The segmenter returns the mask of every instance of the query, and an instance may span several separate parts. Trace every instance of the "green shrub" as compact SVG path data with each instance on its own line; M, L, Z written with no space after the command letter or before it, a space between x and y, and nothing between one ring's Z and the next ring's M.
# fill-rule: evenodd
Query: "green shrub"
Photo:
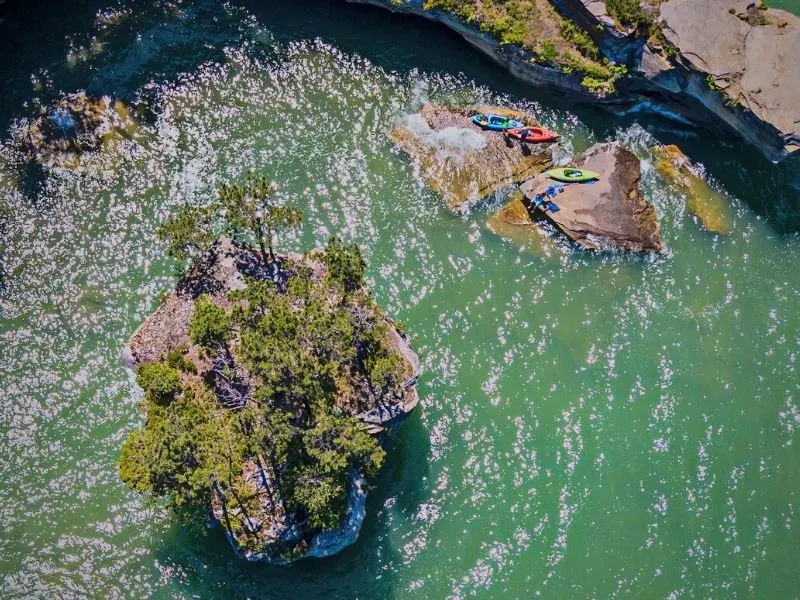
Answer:
M551 40L545 40L538 45L537 54L540 62L551 65L555 64L558 59L559 55L554 42Z
M641 7L640 0L606 0L606 7L608 14L616 18L622 25L633 28L642 33L649 34L654 24L652 16Z
M476 18L475 2L471 0L426 0L423 6L424 10L440 10L454 13L468 22L473 22Z
M573 52L568 52L562 57L564 70L569 73L574 72L599 80L609 80L613 75L612 71L605 66L585 59Z
M180 377L180 371L163 363L146 363L140 365L137 369L136 373L137 377L137 383L145 392L147 399L157 403L163 404L173 399L175 395L181 390Z
M206 348L211 348L226 343L230 334L230 320L225 310L206 294L202 294L195 302L195 309L189 324L189 336L192 342Z
M586 32L582 30L573 23L565 19L559 24L559 30L564 38L575 46L582 55L593 60L598 58L599 51L596 45Z
M196 369L193 363L185 356L187 349L185 345L183 345L169 351L166 356L165 363L170 367L179 371L192 374L196 373Z
M321 258L324 264L328 267L330 280L336 284L341 286L345 293L350 293L363 286L366 269L366 264L357 244L346 245L337 237L331 237L328 242Z

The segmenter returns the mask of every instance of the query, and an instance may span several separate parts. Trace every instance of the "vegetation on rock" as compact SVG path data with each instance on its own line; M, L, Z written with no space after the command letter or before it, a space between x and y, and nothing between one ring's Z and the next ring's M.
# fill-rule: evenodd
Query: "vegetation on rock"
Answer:
M274 197L278 187L264 178L251 173L247 175L243 183L222 185L217 200L207 206L184 205L177 213L166 220L157 231L157 236L168 244L168 252L175 260L196 262L220 234L227 234L236 242L244 244L254 239L259 248L264 266L279 266L274 251L274 238L277 233L298 228L302 224L303 212L292 206L279 205Z
M453 13L468 23L474 23L482 30L494 36L504 45L520 46L533 54L536 62L558 68L567 73L575 73L583 76L582 82L585 88L598 94L614 92L614 82L626 73L625 66L616 65L601 56L599 49L588 33L559 14L548 0L426 0L424 6L425 10L441 10Z
M654 20L652 15L642 7L640 0L606 0L606 8L609 14L615 18L621 24L636 30L642 33L649 34L654 26Z
M141 407L146 417L144 426L131 432L120 457L120 477L132 489L148 496L164 498L185 524L204 524L213 511L245 552L301 553L315 533L339 526L345 516L351 474L376 475L386 454L356 415L386 401L402 399L412 368L392 345L390 326L364 286L366 265L358 247L332 237L324 249L303 257L279 256L273 249L273 232L298 226L303 215L291 206L279 207L267 199L275 190L260 178L251 177L242 185L221 187L218 202L201 209L185 207L158 231L175 257L195 261L189 276L209 270L200 251L215 230L226 231L242 241L251 240L256 248L229 242L237 259L258 265L239 286L228 293L198 293L188 324L189 344L176 344L159 360L137 366L137 382L146 391ZM293 524L299 527L300 537L288 539L285 534Z

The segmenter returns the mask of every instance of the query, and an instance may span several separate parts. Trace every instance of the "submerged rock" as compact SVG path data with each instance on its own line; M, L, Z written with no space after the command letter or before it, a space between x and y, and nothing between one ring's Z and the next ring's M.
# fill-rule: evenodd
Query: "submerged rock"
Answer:
M389 134L392 140L416 161L427 184L445 200L451 209L456 210L488 196L506 186L523 181L548 168L552 163L550 144L520 146L519 142L506 139L502 133L483 130L472 123L470 117L477 112L489 111L517 118L529 125L538 125L532 118L524 114L506 109L486 107L471 111L446 108L429 103L420 112L401 121Z
M655 158L655 165L657 172L669 182L683 189L686 193L686 206L688 211L695 216L703 228L710 232L726 235L731 232L733 225L733 214L728 201L710 187L700 172L676 145L667 146L657 146L651 149Z
M555 182L543 173L521 184L521 189L528 202L526 208L533 218L546 218L571 239L586 248L593 249L616 248L641 252L663 252L665 248L660 236L660 228L653 206L643 198L639 187L640 175L640 163L636 156L618 143L596 144L573 162L573 166L594 171L602 176L595 183L576 183L564 184L564 191L551 199L561 209L556 212L533 207L535 198ZM507 207L503 211L514 211L519 216L519 208Z
M125 135L129 134L133 126L133 121L127 108L119 101L113 103L109 97L91 98L82 91L64 97L53 104L32 121L17 140L30 159L49 167L76 168L81 164L81 155L100 149L104 140L115 131Z
M518 190L511 194L508 202L487 220L487 226L491 232L500 237L518 245L542 259L548 259L560 257L561 253L552 238L552 234L535 224L531 217L526 200L523 194Z

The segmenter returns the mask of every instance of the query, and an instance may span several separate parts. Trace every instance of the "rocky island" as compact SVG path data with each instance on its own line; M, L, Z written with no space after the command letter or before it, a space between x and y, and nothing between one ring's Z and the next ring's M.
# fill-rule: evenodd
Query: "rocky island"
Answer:
M130 135L135 125L129 110L120 100L114 101L108 96L92 97L83 92L67 94L47 107L41 107L38 115L31 119L27 126L15 132L15 142L27 159L50 168L74 169L79 167L84 159L84 156L100 149L105 141L110 139L115 133L124 136Z
M367 480L377 474L384 460L385 431L398 423L419 403L415 385L420 363L399 326L386 316L364 287L365 264L358 248L332 237L325 247L303 255L278 255L273 248L273 232L298 226L303 215L297 209L272 203L273 187L261 178L249 178L245 184L222 187L219 202L207 207L186 206L158 230L174 257L191 261L188 271L174 290L134 334L123 356L144 392L141 408L146 421L128 435L120 460L120 478L136 492L163 499L184 524L201 529L211 516L222 525L236 552L246 559L281 564L306 556L327 556L355 541L364 515ZM212 241L220 231L228 236Z
M554 197L559 211L544 210L543 205L536 206L535 199L554 183L543 174L526 181L520 188L527 201L526 211L539 213L554 223L556 227L584 248L597 249L608 247L633 251L662 252L666 249L660 237L660 229L653 206L643 198L640 189L640 162L632 152L618 143L596 144L572 162L575 167L596 171L604 175L594 183L578 185L572 184L562 187L563 191Z
M445 200L449 208L455 211L462 209L509 185L520 183L549 167L552 163L550 144L543 144L521 151L519 144L513 144L497 133L480 129L472 123L469 117L477 112L490 112L518 119L531 127L538 124L532 116L502 107L476 107L468 109L456 107L445 107L430 103L424 106L420 112L406 117L390 132L389 137L417 163L426 183Z

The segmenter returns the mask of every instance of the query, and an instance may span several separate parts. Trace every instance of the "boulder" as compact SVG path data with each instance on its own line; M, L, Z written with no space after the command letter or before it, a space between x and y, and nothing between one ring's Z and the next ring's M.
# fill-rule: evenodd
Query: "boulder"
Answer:
M640 252L664 252L665 248L660 236L660 228L653 206L643 198L639 187L640 175L640 164L638 158L631 152L616 142L595 145L573 162L573 166L594 171L601 175L599 180L593 183L574 183L564 184L564 191L552 198L560 210L555 212L534 207L534 200L555 182L543 173L521 184L521 190L527 200L527 209L533 218L546 218L571 239L587 249L621 249Z
M704 178L701 170L689 160L677 146L670 145L666 146L657 146L651 149L654 157L655 168L660 175L671 184L678 188L685 194L687 210L693 215L704 229L710 232L726 235L731 232L733 224L733 214L729 202L719 193L712 189Z
M452 109L428 103L419 113L405 117L389 134L391 139L415 161L426 183L445 200L448 206L455 211L471 204L509 185L521 182L546 169L552 164L551 144L524 145L508 139L501 133L483 130L472 123L470 117L477 112L492 112L516 118L530 125L538 125L530 116L515 111L494 107L479 107L473 110Z

